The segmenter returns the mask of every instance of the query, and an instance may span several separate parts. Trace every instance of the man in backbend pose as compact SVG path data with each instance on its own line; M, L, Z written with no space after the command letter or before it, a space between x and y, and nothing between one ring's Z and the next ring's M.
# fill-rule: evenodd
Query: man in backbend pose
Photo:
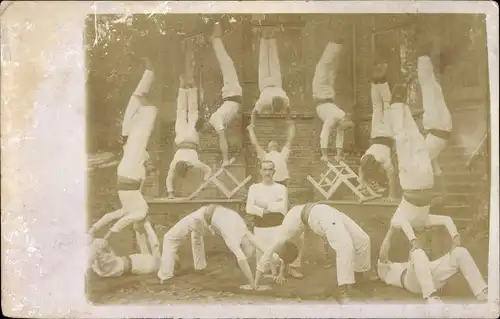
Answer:
M286 143L280 152L278 149L278 143L274 141L269 142L268 147L266 152L259 144L254 129L251 125L248 128L251 143L256 149L258 158L261 162L270 161L274 163L275 172L272 178L274 182L288 187L289 173L287 163L289 155L291 151L291 144L295 136L295 124L290 119L288 122L288 134ZM293 239L294 243L299 247L299 255L296 261L290 265L289 270L290 275L296 278L302 278L303 276L299 269L301 266L304 244L304 234L303 234Z
M354 126L354 124L346 113L335 104L335 84L339 67L342 44L341 36L334 35L332 39L327 45L319 61L316 66L312 86L313 98L315 102L317 115L322 120L323 124L320 135L321 161L328 161L328 150L329 136L332 130L336 129L336 160L341 160L343 155L343 147L345 130Z
M488 296L486 283L482 277L480 272L472 257L466 248L460 246L459 236L454 242L450 252L433 261L429 260L423 249L419 248L415 248L410 251L409 261L402 263L391 262L389 259L390 241L395 229L390 227L381 245L378 263L378 274L382 281L389 285L403 288L415 294L422 294L423 299L430 303L440 303L440 299L436 294L446 283L455 274L460 271L464 276L477 300L486 301ZM448 227L454 227L453 221L449 217L448 222Z
M207 266L204 246L203 235L207 232L221 235L227 246L233 253L236 257L238 264L249 284L243 285L239 288L246 290L251 290L255 289L260 290L269 288L264 286L254 286L254 279L253 274L248 263L248 259L252 256L255 250L263 250L263 244L255 238L253 234L249 231L242 217L236 212L230 209L216 205L207 205L184 217L165 234L163 242L163 252L161 258L161 265L158 272L158 276L162 282L174 277L175 266L180 262L177 253L179 245L190 236L195 270L204 270ZM276 274L276 280L280 282L285 264L296 258L297 252L293 250L294 246L289 244L285 250L283 250L281 255L274 255L274 268L280 264L280 277Z
M160 249L158 239L154 230L149 221L146 220L138 226L143 229L139 233L136 228L136 235L146 233L144 242L137 237L137 242L139 247L140 253L126 256L117 256L111 248L105 242L101 244L102 248L91 262L91 268L98 276L105 277L114 277L129 274L127 273L138 274L150 274L158 271L160 259ZM103 241L101 238L94 241ZM133 225L139 225L139 223L137 223Z
M242 102L242 89L239 83L238 76L233 62L225 49L221 38L222 36L222 31L220 23L215 23L213 27L213 34L211 38L213 48L220 66L223 77L223 82L222 95L223 103L216 112L211 115L209 122L218 134L220 147L222 154L223 162L222 166L226 166L229 162L228 145L226 134L226 129L230 122L234 119L237 114Z
M255 125L255 122L257 114L269 109L273 112L285 111L287 115L287 119L290 119L291 115L289 98L282 87L282 77L276 39L274 35L274 28L266 25L262 30L262 37L260 40L259 65L259 84L260 96L251 114L251 125Z
M423 118L423 126L427 134L425 140L430 155L435 177L435 185L440 192L444 191L442 182L440 177L442 173L441 169L437 161L437 159L446 146L451 135L452 127L452 117L447 107L441 87L436 78L434 72L433 64L430 57L432 48L432 42L427 39L422 29L417 34L417 53L418 57L417 64L417 73L422 95L422 103L424 111Z
M150 63L146 62L148 68L145 72L127 108L125 114L123 134L127 137L125 145L123 146L124 152L123 157L118 167L117 173L118 177L117 188L119 198L122 205L122 209L114 212L110 216L104 217L103 223L119 218L119 220L112 226L104 237L104 240L96 242L92 249L90 259L93 259L93 254L99 251L102 245L106 244L112 235L117 233L132 223L141 221L147 216L148 206L141 192L141 187L145 177L145 168L144 164L147 159L147 155L146 148L155 123L157 108L149 101L148 94L154 75ZM90 233L93 234L95 228L91 228Z
M175 141L177 148L167 174L166 181L166 187L169 198L174 198L173 181L176 174L183 176L188 168L195 168L199 169L203 172L205 180L209 178L212 172L210 167L201 161L198 156L199 140L199 132L204 128L204 120L199 118L197 89L194 83L194 70L193 66L194 56L190 41L185 42L186 54L186 64L185 73L180 78L180 86L177 99L177 109L175 127L176 136Z
M386 77L387 63L383 61L376 64L373 74L371 88L371 97L373 109L372 112L371 135L371 145L360 159L360 165L359 174L362 182L366 183L374 173L378 171L379 165L383 168L388 181L389 191L389 201L395 201L397 194L397 173L394 169L391 156L391 149L394 143L391 133L390 121L388 119L385 110L390 107L391 99L391 94L389 84Z
M258 285L261 277L272 255L286 242L298 234L308 229L328 241L330 247L336 251L336 261L337 279L340 291L340 302L346 302L349 300L348 293L349 286L355 283L357 277L360 279L375 280L377 279L371 270L370 243L370 239L366 233L351 219L347 216L334 208L324 204L309 203L309 204L294 206L286 215L281 226L280 226L257 265L257 269L255 279L255 285Z

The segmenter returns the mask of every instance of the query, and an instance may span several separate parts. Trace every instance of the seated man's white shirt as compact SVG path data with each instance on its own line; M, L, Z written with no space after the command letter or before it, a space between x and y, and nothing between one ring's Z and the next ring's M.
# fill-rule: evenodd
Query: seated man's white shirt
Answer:
M133 125L130 130L128 139L123 148L124 152L123 157L118 167L118 175L120 176L138 180L143 179L145 174L144 168L145 154L149 139L154 126L157 110L155 106L142 106L134 117Z
M394 103L389 107L388 113L390 118L393 137L395 141L398 160L399 177L401 185L404 190L431 189L434 183L434 175L430 157L424 138L420 132L414 120L411 112L408 106L402 103Z
M264 160L268 160L273 162L275 166L275 173L273 177L273 181L284 181L289 179L289 174L287 162L291 150L287 147L283 147L283 148L280 152L276 151L266 152Z
M277 183L274 183L270 185L266 185L262 183L258 183L250 186L247 199L246 211L250 214L259 216L263 216L262 215L264 209L256 205L256 201L262 202L268 205L267 209L271 212L276 212L285 215L287 210L287 190L285 186Z
M422 102L424 110L423 119L423 124L425 129L436 129L451 132L452 128L452 117L447 107L441 87L434 75L434 71L431 59L429 56L419 56L417 63L417 73L422 95Z
M364 157L368 155L372 155L375 159L384 169L384 170L388 172L393 171L393 165L391 159L391 150L388 146L380 144L372 144L367 150L363 156L362 155L361 161Z

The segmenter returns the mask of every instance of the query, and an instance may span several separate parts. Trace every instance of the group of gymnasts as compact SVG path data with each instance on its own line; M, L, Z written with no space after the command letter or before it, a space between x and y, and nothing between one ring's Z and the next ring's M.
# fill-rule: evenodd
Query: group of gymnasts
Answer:
M269 275L278 285L290 277L298 279L304 277L301 268L304 250L310 248L306 234L317 234L326 245L336 251L336 271L340 303L348 302L350 287L358 282L378 280L421 295L428 303L441 303L437 292L453 274L461 270L477 300L487 300L487 286L469 252L461 246L460 238L453 220L447 216L430 214L431 196L435 178L442 173L435 160L447 144L452 128L451 116L446 105L441 88L436 79L430 53L433 45L422 30L418 32L416 41L418 60L416 76L421 89L424 110L423 121L425 136L418 129L406 100L406 83L396 83L391 87L387 78L388 62L378 62L374 68L371 89L373 107L372 128L372 144L360 160L360 179L366 184L375 176L370 173L382 166L387 173L390 200L396 200L395 187L399 179L403 195L381 246L376 267L371 266L370 238L354 220L330 205L315 203L300 204L289 208L287 184L289 178L287 164L295 129L291 116L289 99L283 89L274 28L265 26L262 30L259 57L259 80L260 96L253 110L248 131L260 161L261 182L249 186L245 212L253 216L253 233L238 212L220 205L206 205L187 215L166 232L161 246L148 217L148 206L141 192L146 173L151 166L146 148L154 125L157 109L150 101L148 95L154 76L152 65L146 58L146 69L126 109L122 128L123 142L123 157L118 167L117 189L122 208L106 214L91 227L90 266L97 275L105 277L127 274L156 274L162 283L167 283L181 266L177 250L183 241L191 239L194 269L201 270L207 267L203 238L207 235L221 236L229 249L233 253L246 280L240 289L260 291L272 288L261 284L262 277ZM169 198L174 198L173 180L175 175L190 168L200 168L207 180L211 175L211 168L198 159L199 134L211 127L218 133L224 166L229 164L225 129L241 109L242 91L233 62L223 46L221 23L211 22L212 32L209 36L223 75L222 104L207 122L198 115L198 95L194 80L192 43L185 42L186 68L180 79L175 127L177 149L168 171L166 185ZM313 82L313 95L318 116L323 122L320 139L322 161L328 161L328 139L331 131L336 130L336 161L341 159L344 132L353 126L350 116L336 105L334 86L345 33L340 26L335 26L330 40L316 66ZM257 115L266 112L283 112L289 125L287 143L281 150L275 141L270 142L267 151L258 144L254 128ZM415 229L444 225L452 238L452 247L448 253L433 261L428 258L415 234ZM118 257L109 244L110 238L132 223L140 253ZM404 263L391 262L388 257L392 234L402 230L411 244L409 261ZM103 237L93 239L96 231L112 221L116 221ZM247 261L256 255L255 276ZM397 157L398 169L393 168L392 149Z

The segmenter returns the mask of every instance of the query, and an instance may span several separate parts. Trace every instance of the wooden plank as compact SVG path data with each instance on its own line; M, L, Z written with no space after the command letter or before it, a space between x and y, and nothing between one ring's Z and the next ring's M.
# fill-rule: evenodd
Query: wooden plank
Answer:
M170 199L166 197L159 197L155 198L149 197L145 199L148 204L190 204L190 203L194 204L198 204L221 203L219 204L226 203L243 203L244 201L240 199L215 198L213 199L189 199L186 197Z

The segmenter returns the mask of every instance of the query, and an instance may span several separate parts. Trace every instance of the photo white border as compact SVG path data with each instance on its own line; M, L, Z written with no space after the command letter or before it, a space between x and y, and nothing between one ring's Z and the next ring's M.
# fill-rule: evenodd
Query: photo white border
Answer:
M134 317L175 317L220 318L239 317L266 318L272 317L303 318L335 317L340 318L441 318L493 318L499 314L498 124L498 8L494 2L430 1L259 1L237 2L228 1L162 2L89 2L42 2L2 2L2 28L10 30L2 38L2 65L1 153L2 173L2 305L5 316L103 318ZM84 284L85 248L87 158L85 150L85 72L83 42L84 20L88 14L119 13L149 13L153 12L188 13L401 13L483 13L487 15L488 55L491 110L491 199L488 283L490 303L484 304L447 304L443 307L418 304L368 304L344 306L318 303L241 305L224 303L200 305L94 306L86 301ZM37 80L26 67L46 63L44 77ZM73 70L63 80L60 75L69 69ZM36 97L29 97L36 90Z

